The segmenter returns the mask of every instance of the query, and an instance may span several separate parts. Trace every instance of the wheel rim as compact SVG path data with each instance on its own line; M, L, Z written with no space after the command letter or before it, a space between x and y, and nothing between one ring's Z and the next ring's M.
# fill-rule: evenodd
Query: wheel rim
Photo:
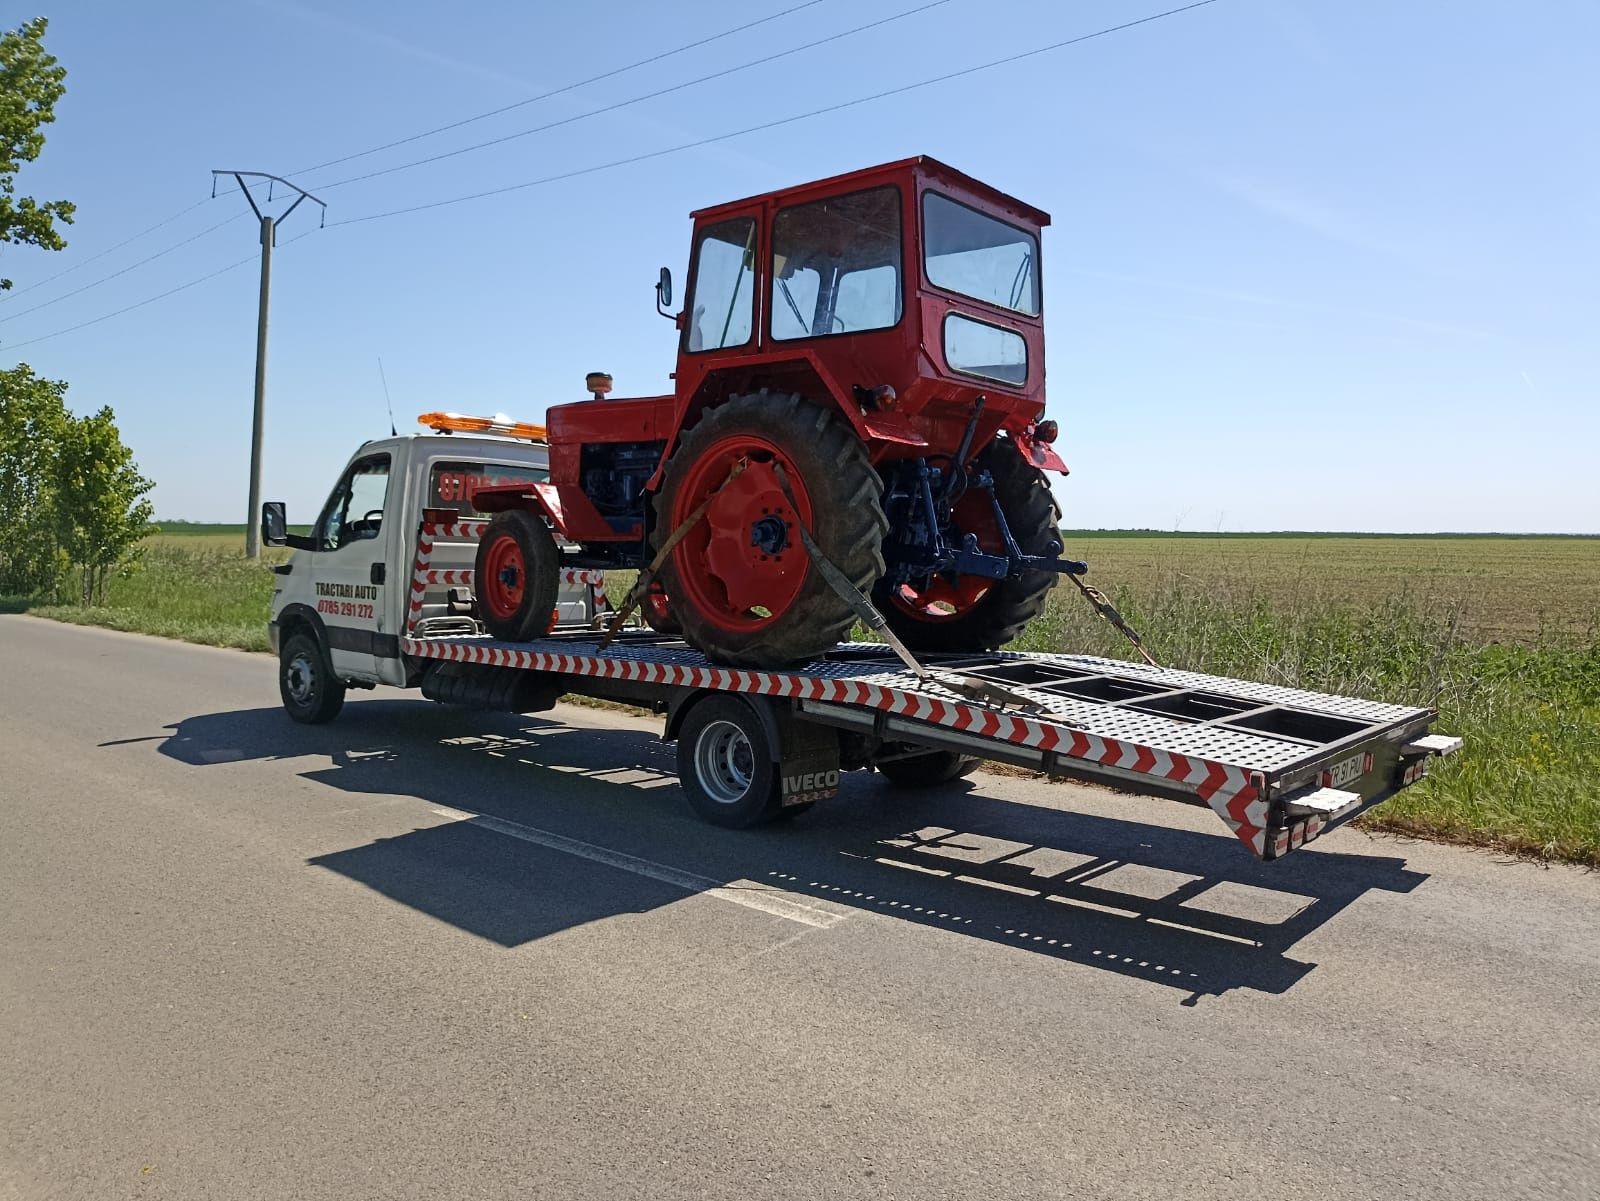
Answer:
M658 582L652 582L641 603L653 625L668 621L670 615L669 600L664 590Z
M677 574L676 590L703 618L725 631L752 633L780 620L799 598L810 565L798 533L801 523L809 529L812 517L809 492L790 458L776 444L754 435L738 434L715 441L689 469L675 493L671 518L673 529L682 523L705 498L712 497L704 518L691 529L674 552ZM786 499L773 467L782 463L799 510ZM729 471L742 459L747 467L729 482Z
M754 755L748 738L743 730L733 722L718 720L708 724L702 731L695 748L695 764L697 780L705 794L718 804L732 804L741 800L749 791L754 773Z
M890 600L895 609L919 621L930 623L952 622L964 617L988 595L997 581L982 576L937 574L920 583L905 582L892 591ZM959 500L952 515L952 539L959 540L969 532L976 536L980 550L989 554L1005 555L1005 545L996 522L987 490L973 488Z
M485 561L485 579L479 583L480 599L497 619L508 620L515 616L523 600L526 582L526 568L521 548L514 537L502 534L490 545Z
M297 704L308 704L315 693L315 667L306 653L302 652L293 656L285 667L285 687L291 698Z

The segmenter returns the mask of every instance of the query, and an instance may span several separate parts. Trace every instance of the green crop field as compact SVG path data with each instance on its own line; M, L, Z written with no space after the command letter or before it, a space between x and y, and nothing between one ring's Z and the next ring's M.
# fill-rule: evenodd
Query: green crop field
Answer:
M1433 777L1365 815L1362 825L1600 866L1600 539L1478 536L1221 536L1068 532L1065 551L1091 563L1090 580L1110 596L1164 665L1404 703L1436 705L1440 729L1466 737L1467 750L1438 766ZM47 616L254 650L266 649L265 624L274 576L242 557L243 526L168 526L149 540L140 562L113 580L105 608L6 603ZM1014 649L1082 652L1129 658L1129 647L1070 586L1063 585ZM618 600L632 573L615 573L610 591Z
M1090 563L1090 579L1105 591L1124 586L1142 593L1179 587L1267 601L1285 610L1340 605L1364 607L1403 595L1418 607L1456 620L1464 637L1529 643L1548 633L1594 638L1600 630L1600 538L1457 536L1168 536L1067 532L1064 553Z

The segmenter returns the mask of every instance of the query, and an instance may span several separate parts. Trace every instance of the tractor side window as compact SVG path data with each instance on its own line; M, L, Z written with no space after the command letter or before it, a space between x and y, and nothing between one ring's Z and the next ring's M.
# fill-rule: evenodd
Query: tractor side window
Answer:
M526 465L472 463L455 461L440 461L433 464L430 471L430 485L425 507L451 509L464 518L485 517L470 503L474 489L495 485L545 482L549 472L543 468Z
M924 249L928 281L938 287L1029 316L1040 313L1037 237L1032 234L934 192L926 192L923 199Z
M692 353L746 345L753 329L753 281L755 220L738 217L703 229L696 244L686 348Z
M784 209L774 219L771 313L772 337L780 341L885 328L898 324L902 313L900 193L891 185Z
M391 463L387 455L355 463L349 470L331 495L317 526L318 550L334 551L354 542L379 537Z

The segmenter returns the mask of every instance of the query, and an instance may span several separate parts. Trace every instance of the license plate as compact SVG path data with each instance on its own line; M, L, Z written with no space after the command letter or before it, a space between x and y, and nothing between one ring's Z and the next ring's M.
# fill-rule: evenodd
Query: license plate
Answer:
M1353 755L1335 764L1321 773L1319 784L1325 787L1338 788L1355 781L1372 770L1373 757L1370 751Z

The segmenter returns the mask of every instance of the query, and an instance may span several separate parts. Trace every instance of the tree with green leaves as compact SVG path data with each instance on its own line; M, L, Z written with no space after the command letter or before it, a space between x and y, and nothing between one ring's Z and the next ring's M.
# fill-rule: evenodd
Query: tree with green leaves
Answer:
M46 250L61 250L67 245L56 224L71 224L75 206L66 200L40 202L31 197L15 195L15 177L23 164L36 161L45 143L42 127L55 121L54 107L65 91L66 70L42 46L48 20L40 17L24 23L17 29L0 34L0 243L32 245ZM0 278L0 290L10 289L12 281Z
M149 532L153 507L147 496L154 484L139 473L130 449L122 442L111 408L105 407L90 416L69 419L63 431L56 465L55 508L57 540L68 561L81 572L80 600L83 604L104 603L107 575L126 560L129 554Z
M71 419L64 401L66 383L37 377L26 363L0 372L0 594L34 596L54 589L61 571L55 514L55 492L58 480L58 458L65 430Z

